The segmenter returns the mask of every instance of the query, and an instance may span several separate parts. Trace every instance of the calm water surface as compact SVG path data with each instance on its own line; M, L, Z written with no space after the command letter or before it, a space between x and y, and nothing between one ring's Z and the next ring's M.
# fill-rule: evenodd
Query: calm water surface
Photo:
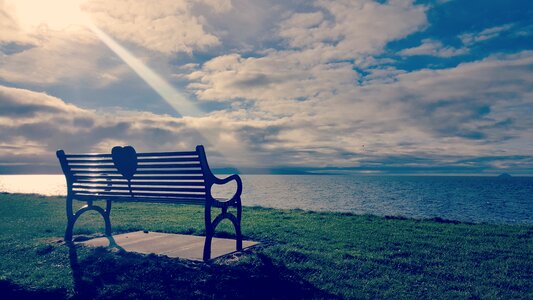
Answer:
M338 211L362 214L389 215L423 218L438 217L456 220L476 222L505 223L533 223L533 177L516 177L505 179L495 177L435 176L424 177L420 176L354 176L320 175L315 176L303 175L242 175L244 185L243 200L244 205L251 206L255 205L278 208L299 208L320 211ZM0 175L0 191L15 193L35 193L47 195L63 195L67 192L64 175ZM213 189L216 196L229 196L235 189L234 184Z

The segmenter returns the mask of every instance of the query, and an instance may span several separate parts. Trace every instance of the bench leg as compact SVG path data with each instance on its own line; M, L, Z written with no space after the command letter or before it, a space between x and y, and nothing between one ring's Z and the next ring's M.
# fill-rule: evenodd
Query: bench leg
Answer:
M69 218L65 234L64 240L67 242L71 242L72 240L73 230L73 226L75 221L73 221L70 219Z
M211 208L206 205L205 218L206 237L205 240L203 257L204 261L208 261L211 256L211 247L212 239L214 235L215 229L220 222L224 219L229 219L235 227L236 239L236 251L242 251L243 247L241 228L242 207L240 199L236 202L236 209L237 211L236 216L232 214L227 212L227 207L222 207L222 211L211 223Z
M107 200L106 206L105 210L98 206L94 206L90 200L88 204L79 209L76 213L73 213L72 200L70 197L67 197L66 205L67 219L67 225L64 238L66 242L71 242L73 234L73 228L75 223L80 216L84 213L90 210L94 210L101 214L104 219L105 227L105 236L112 236L112 230L110 218L111 204L111 200Z
M206 261L206 262L210 260L211 256L211 251L212 235L207 235L207 232L204 245L203 258L203 260Z
M112 230L110 218L110 213L112 205L112 201L110 200L106 200L106 205L105 214L103 214L103 216L105 224L105 235L109 237L112 236Z
M203 255L203 259L204 261L208 261L211 257L211 246L212 238L214 234L214 230L213 225L211 221L211 209L210 205L206 205L205 208L205 229L206 235L205 239Z
M240 199L237 202L237 208L236 206L237 212L237 221L235 225L236 235L236 250L238 251L242 251L243 247L242 242L241 223L242 213L242 207Z
M76 219L73 212L72 203L72 199L69 197L67 197L66 204L67 224L64 239L67 243L72 241L73 227L76 220Z

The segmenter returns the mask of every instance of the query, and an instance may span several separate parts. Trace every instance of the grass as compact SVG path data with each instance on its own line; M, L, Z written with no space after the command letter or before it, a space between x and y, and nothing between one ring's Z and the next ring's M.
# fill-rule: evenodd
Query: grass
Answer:
M244 207L243 232L246 238L262 242L261 246L233 255L215 260L207 264L151 255L115 252L102 248L69 247L60 240L66 223L63 198L32 195L0 194L0 288L3 298L75 299L90 298L104 299L127 298L170 299L190 298L201 299L285 299L306 298L339 299L346 298L366 299L373 298L402 299L406 298L445 299L533 299L533 225L513 225L469 224L438 219L420 220L339 213L321 213L298 210L281 210L253 207ZM203 207L162 204L118 203L113 206L112 220L115 233L142 230L195 234L203 234ZM101 235L103 228L101 217L95 213L87 213L76 222L75 235ZM226 220L217 228L220 236L233 236L231 224Z

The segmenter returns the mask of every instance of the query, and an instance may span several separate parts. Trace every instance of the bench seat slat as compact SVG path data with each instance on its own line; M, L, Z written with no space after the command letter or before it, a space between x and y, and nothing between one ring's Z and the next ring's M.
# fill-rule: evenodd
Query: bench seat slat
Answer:
M203 199L180 199L178 203L176 200L171 198L151 197L143 197L129 198L119 197L114 199L115 202L149 202L164 203L185 204L201 204L201 205L205 204L205 200Z
M115 177L117 177L116 174L117 175L121 177L123 176L117 171L115 169L114 171L96 170L71 170L71 172L74 176L78 176L75 174L90 174L104 176L115 175Z
M159 157L166 156L164 157L171 156L198 156L198 153L195 151L185 151L181 152L151 152L137 153L137 156L140 157Z
M171 176L173 175L167 176L139 176L135 175L133 179L134 181L137 180L204 180L204 176ZM123 180L127 180L120 175L115 174L114 176L106 175L88 175L75 175L73 180L82 179L107 179L116 180L120 179Z
M167 174L203 174L202 170L200 169L186 169L184 170L139 170L135 173L137 174L154 175Z
M89 174L84 174L82 175L73 175L73 181L75 181L81 179L97 179L116 180L126 180L123 176L119 175L112 176L104 174L97 174L93 175Z
M106 163L113 164L113 160L111 159L68 159L69 165L72 164L77 164L94 163Z
M149 168L170 168L168 169L177 168L199 168L201 167L200 163L195 163L193 164L139 164L137 167L137 169Z
M113 156L110 154L92 153L82 153L78 154L65 154L66 159L71 158L110 158Z
M186 182L182 181L140 181L132 180L131 185L134 186L192 186L205 186L204 181L190 181ZM112 185L126 185L128 184L126 179L120 181L116 180L107 181L99 180L85 180L81 179L83 180L78 180L73 183L93 184Z
M178 200L182 198L188 198L205 199L205 194L181 193L167 193L145 192L137 192L133 194L136 196L134 197L141 196L161 197L172 198ZM110 192L104 191L99 192L83 191L77 191L73 190L74 195L98 196L126 196L131 197L130 191L119 191L115 192L111 191Z
M189 168L199 168L201 167L200 163L191 164L138 164L137 169L151 168L160 169L166 168L170 169ZM111 164L70 164L70 169L109 169L116 170L115 165Z
M101 169L105 169L116 170L116 168L114 165L110 164L94 164L88 165L70 165L71 170L74 169L96 169L100 170Z
M132 190L134 194L138 191L151 191L172 192L205 192L205 188L185 188L163 187L142 187L132 186L131 190ZM105 190L113 191L117 190L118 191L124 190L129 191L130 189L129 187L109 186L84 185L74 185L72 188L78 190L83 189L87 189L96 191L98 190L107 191Z
M203 174L201 169L185 169L183 170L140 170L135 173L135 175L139 174L150 175L174 174ZM115 170L108 171L96 170L71 170L71 171L75 177L77 173L78 174L92 174L96 175L121 174ZM136 177L138 176L134 176L134 178Z
M155 158L139 158L137 161L140 163L153 163L172 162L199 162L199 158L197 157L157 157Z
M203 199L189 198L185 198L179 199L179 202L176 202L176 199L172 198L162 197L135 197L133 198L129 196L115 196L93 195L75 195L74 199L83 201L99 199L102 200L111 200L115 202L144 202L163 203L186 204L205 204L205 200Z
M135 194L137 190L138 191L151 191L174 192L182 192L180 191L192 192L205 193L206 190L205 187L187 187L165 186L132 186L131 189ZM129 191L130 189L127 185L117 186L94 185L80 184L77 185L73 185L73 190L79 190L83 189L97 191L123 191L121 190Z

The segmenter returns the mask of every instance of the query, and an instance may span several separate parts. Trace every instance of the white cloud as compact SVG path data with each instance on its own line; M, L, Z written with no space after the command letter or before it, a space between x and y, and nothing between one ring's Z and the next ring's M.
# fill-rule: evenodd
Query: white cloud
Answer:
M485 29L479 32L474 32L464 33L459 36L464 45L469 46L473 45L480 42L486 41L492 39L509 30L513 27L513 24L507 24L498 26Z
M423 39L421 45L416 47L405 49L399 52L399 54L405 56L426 55L440 57L450 57L467 54L469 49L465 48L456 48L448 46L443 46L442 42L431 39Z
M233 0L195 0L194 2L198 4L207 6L210 9L217 13L224 13L229 11L233 8L232 1Z
M2 26L0 32L0 79L7 82L45 86L66 84L71 85L79 85L81 81L85 86L101 87L117 81L129 70L88 30L78 26L69 26L61 30L54 30L45 24L35 27L21 28L19 17L14 7L10 7L2 1L0 5L0 22Z
M13 17L13 12L14 8L8 5L4 1L0 1L0 45L9 43L22 44L32 44L36 41L26 33L22 31L15 17Z
M102 86L118 80L127 70L123 64L102 44L88 31L77 29L73 31L56 31L44 29L34 36L37 43L28 49L0 57L0 78L9 82L25 83L43 85L77 83L83 81L85 85Z
M280 35L286 39L292 48L314 49L313 55L326 60L345 59L358 59L364 55L380 53L388 42L405 37L409 34L426 26L427 22L425 13L426 7L419 5L414 5L412 1L389 1L383 4L367 0L347 1L318 1L316 12L294 14L281 24Z
M192 13L193 5L199 2L210 7L217 12L224 12L232 8L229 1L178 1L170 0L158 1L156 6L151 0L131 0L115 1L93 0L85 5L84 9L90 14L96 25L120 40L130 42L150 50L166 54L180 52L191 53L196 50L201 50L221 44L219 38L205 31L202 17Z
M350 64L344 63L309 65L301 64L299 52L274 52L267 56L260 58L243 58L237 54L218 57L204 64L202 70L190 74L189 79L198 81L188 86L195 90L199 99L224 101L241 98L260 100L282 101L303 100L315 95L323 91L328 91L345 84L352 85L358 77Z

